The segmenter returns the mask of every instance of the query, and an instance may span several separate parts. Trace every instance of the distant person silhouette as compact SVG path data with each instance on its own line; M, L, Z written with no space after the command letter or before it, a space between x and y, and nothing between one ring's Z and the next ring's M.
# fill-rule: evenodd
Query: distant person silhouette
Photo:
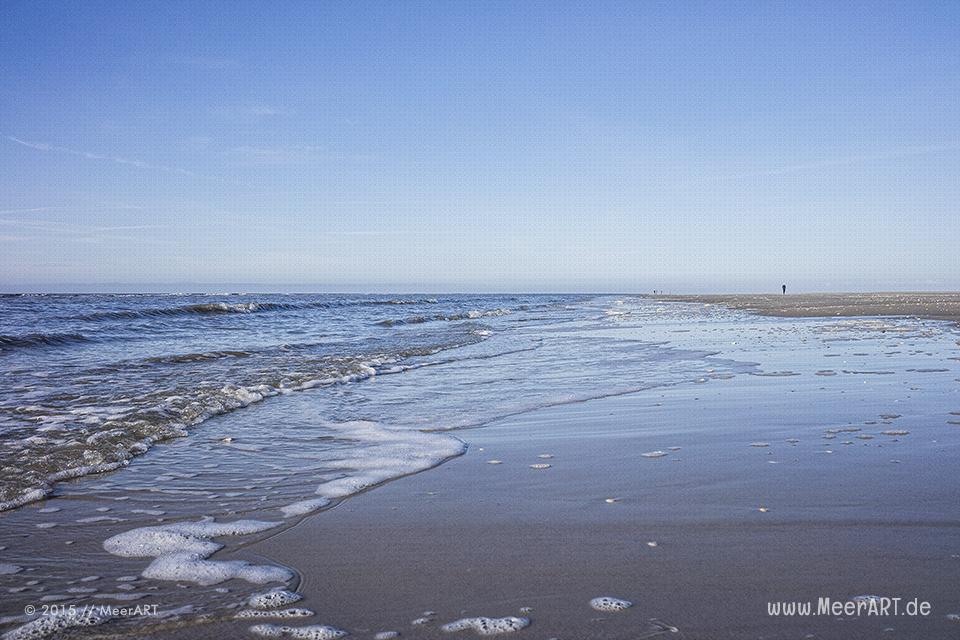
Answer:
M782 294L785 295L786 291L786 284L782 284Z

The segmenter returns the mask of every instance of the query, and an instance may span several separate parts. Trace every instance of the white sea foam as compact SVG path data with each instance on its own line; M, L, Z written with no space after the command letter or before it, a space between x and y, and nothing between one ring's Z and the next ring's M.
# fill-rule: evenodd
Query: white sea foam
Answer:
M281 523L244 520L227 523L218 523L207 519L197 522L187 522L134 529L109 538L103 545L108 552L118 556L154 559L141 575L146 578L194 582L206 586L237 578L257 584L286 581L293 577L289 569L273 566L255 566L243 561L220 561L207 559L224 546L210 538L258 533L276 527ZM465 445L460 440L448 435L410 430L389 429L373 422L349 422L330 426L342 437L356 440L360 446L350 449L348 455L337 460L344 471L343 475L321 484L317 490L319 497L296 502L281 508L284 517L304 515L328 505L331 501L343 498L391 479L433 467L446 459L464 453ZM273 604L278 607L294 600Z
M334 640L347 636L347 632L328 625L314 625L298 627L284 626L269 624L261 624L250 627L250 632L265 638L276 638L289 637L298 640Z
M632 602L614 597L606 596L594 598L590 601L590 605L593 609L604 612L615 612L622 611L632 606Z
M859 595L852 598L852 602L874 602L879 603L883 599L879 596L875 595Z
M508 616L510 617L496 618L482 617L464 618L444 625L440 628L446 632L457 632L471 629L480 635L496 635L518 631L530 625L530 620L526 618Z
M280 523L251 520L243 520L227 523L218 523L209 518L194 522L187 522L134 529L109 538L103 544L105 550L114 555L125 557L155 557L154 561L142 572L143 577L164 580L176 580L194 582L207 587L235 577L253 583L284 582L292 578L292 573L287 569L276 566L256 566L243 561L216 561L206 559L224 545L210 540L215 537L247 535L275 528Z
M47 614L3 634L2 640L38 640L73 627L95 626L109 621L112 617L108 612L100 611L99 607L85 608L81 607L76 609L71 609L55 614Z
M286 609L270 610L249 609L245 609L238 612L235 617L239 619L256 618L273 618L280 619L310 617L316 614L313 611L305 608L290 608Z
M91 406L77 407L68 411L77 421L99 430L79 440L63 439L57 443L65 446L83 443L84 448L68 447L80 451L80 458L51 473L37 471L24 475L20 481L30 485L0 486L0 512L43 499L52 492L54 483L83 476L111 471L128 465L132 458L146 452L157 442L188 435L187 428L201 423L212 417L251 405L268 397L323 386L363 381L386 371L386 366L402 360L406 354L402 353L361 361L355 358L332 359L326 367L298 372L277 386L270 384L254 384L244 385L229 383L216 388L200 386L195 393L165 397L158 405L124 407L124 412L117 412L115 407ZM170 416L170 420L152 425L135 417L142 412L155 412ZM47 440L35 435L20 440L18 444L48 448L52 446ZM120 445L113 442L104 447L99 440L119 438L125 441ZM19 408L45 411L43 406ZM59 416L44 416L44 420L57 420ZM437 345L433 351L443 350L444 346Z
M327 498L318 498L300 501L285 506L280 509L285 517L291 517L305 515L325 507L329 505L331 501Z
M7 563L0 563L0 575L10 575L18 573L22 571L22 567L13 564Z
M122 518L120 518L109 516L93 516L76 520L77 523L84 524L89 524L103 522L121 522L126 521Z
M447 459L462 454L467 448L459 439L444 434L406 429L392 429L373 422L357 421L330 425L342 437L357 440L357 446L344 453L344 457L338 458L338 464L349 471L348 475L325 482L318 487L316 494L330 500L340 499L395 478L414 473L436 466Z
M275 588L268 591L254 594L247 601L248 605L257 609L270 609L294 603L302 599L301 594L280 588Z
M92 596L93 598L110 600L121 601L133 601L148 597L148 594L142 593L104 593L100 594L96 594Z
M23 490L16 498L10 500L0 501L0 511L6 511L28 503L37 501L42 499L53 491L52 487L48 485Z

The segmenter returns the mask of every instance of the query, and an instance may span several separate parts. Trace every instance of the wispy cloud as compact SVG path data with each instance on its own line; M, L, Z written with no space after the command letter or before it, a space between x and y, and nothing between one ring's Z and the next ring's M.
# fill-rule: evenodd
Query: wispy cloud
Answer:
M31 142L23 140L13 136L7 136L8 139L16 143L29 148L46 151L55 149L52 146L44 143Z
M31 242L69 242L87 244L121 243L135 244L148 244L161 246L170 243L169 239L157 237L157 233L138 233L145 231L154 231L165 228L165 225L155 224L77 224L58 221L33 219L28 220L18 219L0 218L0 241L7 243Z
M85 213L93 212L114 211L143 211L144 207L126 204L95 204L93 205L48 206L23 208L5 209L0 209L0 215L4 215L64 211L69 211Z
M222 150L221 155L233 165L238 166L299 165L321 161L351 162L362 164L373 162L381 157L376 153L359 154L355 153L346 153L323 146L302 144L298 145L257 146L249 145L242 145Z
M852 155L775 167L765 170L734 175L718 176L711 179L718 181L735 180L768 177L774 177L840 167L858 165L917 156L933 155L939 153L960 150L960 145L942 145L933 146L897 149L879 153Z
M123 211L143 211L142 207L126 204L82 204L66 206L46 206L0 209L0 231L0 237L6 242L52 239L88 242L92 239L107 239L117 232L133 232L166 228L166 225L137 223L133 224L112 223L104 224L79 223L55 219L48 219L40 216L25 218L23 214L34 214L56 212L69 212L73 214L87 214Z
M56 207L35 207L31 208L10 209L0 210L0 215L18 214L25 213L30 213L52 211L56 210Z
M146 170L157 171L180 176L216 180L222 180L218 177L206 176L184 169L167 165L155 164L114 155L109 155L54 145L43 142L31 141L8 135L7 139L22 146L40 151L60 153L97 161L105 161Z
M153 170L193 177L200 177L196 173L183 169L162 165L153 164L138 160L130 159L118 156L107 155L52 145L46 143L23 140L14 136L6 136L10 140L25 147L45 151L53 151L93 160L109 161L119 164L131 166L143 169Z
M153 229L164 228L164 225L152 224L117 225L85 225L64 223L59 221L37 220L29 220L0 218L0 225L41 230L64 232L86 232L84 233Z

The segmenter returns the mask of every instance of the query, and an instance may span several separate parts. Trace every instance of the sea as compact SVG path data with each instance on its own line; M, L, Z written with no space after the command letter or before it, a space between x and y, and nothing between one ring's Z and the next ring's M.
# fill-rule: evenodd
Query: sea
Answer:
M863 341L904 341L955 346L956 332L942 323L873 319L796 321L789 325L712 305L664 302L632 295L192 294L21 294L0 296L0 586L4 588L0 619L4 640L41 637L69 628L114 621L118 633L185 617L233 612L254 592L296 586L296 570L243 555L243 544L284 529L359 492L441 464L466 452L465 434L508 417L550 407L680 385L704 384L743 375L798 376L782 366L801 365L809 344L855 348ZM166 608L143 620L75 607L147 603L160 599ZM789 342L792 361L778 364L776 355ZM943 368L945 386L956 374ZM46 608L24 613L25 606Z

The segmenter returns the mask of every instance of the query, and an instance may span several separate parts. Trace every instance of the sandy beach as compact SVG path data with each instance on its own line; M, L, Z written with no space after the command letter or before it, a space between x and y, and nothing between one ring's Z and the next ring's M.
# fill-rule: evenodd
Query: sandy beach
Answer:
M783 295L769 294L670 295L655 295L655 299L666 301L691 302L722 305L732 309L745 310L772 316L791 317L812 317L903 316L960 321L960 293L950 292L905 292L879 293L812 293Z
M547 411L468 435L469 454L434 471L392 483L255 546L257 552L301 570L307 604L359 635L393 629L410 638L441 638L438 625L467 616L529 616L533 622L525 638L614 638L669 637L672 626L688 638L784 637L871 638L892 627L892 637L953 637L957 625L944 617L958 608L956 581L960 571L960 525L956 513L954 472L957 428L945 424L912 437L921 444L885 436L824 452L823 424L837 424L829 400L813 410L801 382L786 397L766 392L756 379L722 389L687 390ZM929 619L773 618L766 614L768 600L847 599L874 592L929 600L937 613ZM629 599L635 605L622 613L602 614L589 608L588 600L606 595ZM650 450L670 451L664 458L642 458ZM427 611L436 611L425 625L411 625ZM864 406L862 420L880 420ZM757 438L770 442L769 447L751 447ZM537 463L550 463L548 470L531 469ZM875 434L889 425L864 427Z
M467 616L529 616L533 622L523 637L599 638L671 637L669 627L689 638L860 638L893 637L954 638L958 624L945 617L960 607L956 586L960 570L960 522L957 518L955 460L960 450L958 427L947 423L949 404L916 406L887 395L892 389L827 390L815 376L797 377L787 386L759 377L547 410L465 434L469 453L435 470L393 482L247 549L300 570L305 605L361 637L382 631L398 631L408 638L443 638L439 625ZM771 617L766 602L853 598L873 594L929 600L935 613L927 618ZM622 613L602 614L589 608L588 600L606 595L629 599L635 605ZM861 429L825 441L829 427ZM913 430L909 436L881 436L897 426ZM910 414L885 420L880 414L907 407ZM650 451L666 451L664 458L643 458Z

